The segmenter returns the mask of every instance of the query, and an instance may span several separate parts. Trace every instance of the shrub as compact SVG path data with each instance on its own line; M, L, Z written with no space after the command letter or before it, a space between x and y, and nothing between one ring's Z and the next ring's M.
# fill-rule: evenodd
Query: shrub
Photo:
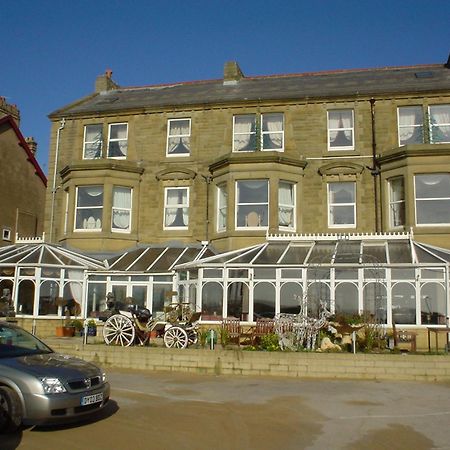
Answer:
M277 334L273 333L269 333L261 337L261 341L260 345L261 349L268 351L276 351L280 350L279 343L279 339Z

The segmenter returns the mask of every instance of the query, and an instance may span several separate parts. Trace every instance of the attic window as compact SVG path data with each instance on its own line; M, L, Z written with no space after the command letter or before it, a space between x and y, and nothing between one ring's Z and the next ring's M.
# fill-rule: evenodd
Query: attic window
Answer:
M5 241L11 241L11 230L6 228L5 227L2 231L2 239Z
M419 72L415 73L415 77L420 79L423 78L431 78L433 77L433 73L429 71L425 71L423 72Z

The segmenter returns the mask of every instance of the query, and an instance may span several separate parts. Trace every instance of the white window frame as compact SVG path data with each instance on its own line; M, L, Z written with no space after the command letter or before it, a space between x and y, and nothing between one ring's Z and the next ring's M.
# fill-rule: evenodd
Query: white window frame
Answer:
M111 231L118 233L130 233L132 225L132 214L133 192L133 188L128 186L124 186L114 185L112 189L111 212ZM120 207L114 206L114 192L116 188L125 189L130 190L130 208ZM129 223L127 229L114 227L114 212L117 211L128 212L129 219Z
M182 186L178 187L166 187L164 191L164 200L163 223L163 230L187 230L189 226L189 214L190 188L187 186ZM187 225L183 226L174 226L166 225L166 210L169 208L175 208L184 210L186 207L188 212L187 215ZM186 203L179 203L175 205L168 205L167 202L168 196L168 192L175 190L179 191L181 190L187 192L186 199Z
M355 127L354 112L354 108L342 108L340 109L333 109L327 110L327 141L328 151L340 151L355 150ZM352 126L350 127L334 128L330 128L330 113L348 112L346 111L351 111L351 116ZM335 147L331 146L331 132L335 131L341 131L343 132L347 131L351 131L352 145L348 146L343 146Z
M75 200L75 207L74 222L73 226L75 232L101 232L103 228L103 213L105 198L105 191L103 185L82 185L76 187ZM81 209L101 209L102 212L101 217L101 228L76 228L77 224L77 212ZM102 206L93 206L79 207L78 204L79 193L79 189L88 187L97 187L102 189L103 201Z
M108 129L108 136L107 153L108 153L107 157L111 159L126 159L128 154L128 123L126 122L121 122L119 123L113 123L109 124ZM126 141L127 145L127 151L125 155L123 156L111 156L110 153L110 144L113 142L117 142L119 143L124 141ZM121 125L126 125L126 138L116 139L112 139L111 136L111 130L113 126L118 126Z
M12 234L11 229L7 228L3 228L2 231L2 240L10 242L12 238Z
M422 130L422 144L424 141L424 126L423 107L419 105L405 105L403 106L399 106L397 109L397 125L398 141L398 145L401 146L408 145L401 142L401 134L400 130L404 128L421 128ZM408 108L417 108L421 110L422 114L422 122L418 124L410 125L400 125L400 115L401 110L405 110Z
M450 128L450 122L445 122L434 125L431 120L432 115L431 112L432 108L445 106L449 108L450 111L450 104L435 104L433 105L429 105L428 107L429 127L430 143L434 143L443 144L450 143L450 140L434 142L433 139L433 127L436 126L449 126Z
M218 233L226 231L227 227L228 211L228 194L227 183L222 183L217 186L217 204L216 225L216 229ZM222 211L225 223L221 226L221 213ZM223 199L225 203L222 204ZM224 195L221 194L224 193Z
M422 202L424 201L449 201L450 204L450 194L446 197L435 197L417 198L416 189L416 183L417 177L429 175L444 175L450 178L450 173L423 173L421 174L414 174L414 197L415 219L415 225L422 227L435 227L450 226L450 222L440 222L422 223L418 223L417 218L418 217L417 210L418 210L417 205L418 200Z
M244 179L240 180L236 180L235 185L235 230L263 230L268 229L269 225L270 198L270 181L267 179ZM253 182L251 181L261 182L265 182L267 189L267 202L238 203L238 191L239 191L238 187L239 183L244 182ZM258 205L266 206L267 214L267 225L249 226L238 226L238 212L239 206L245 206L248 205L260 206Z
M233 152L242 153L249 153L257 151L257 141L258 137L257 134L257 121L258 119L256 114L254 113L248 113L246 114L237 114L233 116L233 129L232 146L232 150ZM244 117L243 116L253 117L254 119L255 127L255 131L245 132L239 132L235 131L235 126L236 118L240 117ZM251 150L237 150L235 147L235 136L239 136L240 135L249 135L254 136L255 144L255 149Z
M260 121L261 136L260 137L260 146L263 151L273 151L284 152L284 113L273 112L261 114ZM265 116L277 116L281 116L282 122L282 127L281 131L263 131L263 121ZM281 139L282 143L280 148L270 148L268 149L264 148L264 135L277 134L281 135Z
M357 216L357 209L356 207L357 199L356 182L352 181L344 182L329 182L327 185L327 195L328 217L328 228L356 228ZM339 203L331 203L331 185L344 184L342 183L347 183L347 184L351 183L353 186L354 196L355 202ZM332 221L332 216L331 211L333 207L338 207L341 206L353 206L353 223L339 224L334 224Z
M190 156L191 152L190 146L191 142L190 143L191 133L191 118L177 118L175 119L168 119L167 128L166 154L167 157L185 157ZM178 138L182 139L185 138L189 138L189 151L186 153L169 153L169 142L170 138ZM171 124L177 122L181 121L189 121L189 127L188 134L170 134L171 130Z
M284 180L280 180L278 184L278 193L280 192L280 184L286 184L291 186L292 192L293 204L286 204L281 202L278 194L278 216L279 228L282 230L291 230L291 231L296 229L296 191L297 187L296 183ZM287 208L292 208L292 218L291 220L292 226L284 226L280 224L280 218L279 220L280 210L282 207Z
M84 127L83 151L83 159L85 160L98 159L102 158L103 144L103 124L99 123L95 124L86 124ZM91 145L97 143L95 142L99 142L97 140L91 141L87 141L87 140L86 136L88 127L95 127L93 126L100 127L101 131L100 132L100 147L99 151L100 151L99 155L92 158L87 157L86 154L86 149L87 145Z
M400 177L395 177L388 180L388 184L389 190L388 188L389 200L389 222L390 228L402 228L405 226L406 214L406 210L405 212L406 205L405 180L403 176L398 176ZM394 183L400 181L403 183L403 198L399 200L393 200L393 189ZM396 205L404 205L400 206L403 210L403 223L396 225L394 222L394 214L393 214Z

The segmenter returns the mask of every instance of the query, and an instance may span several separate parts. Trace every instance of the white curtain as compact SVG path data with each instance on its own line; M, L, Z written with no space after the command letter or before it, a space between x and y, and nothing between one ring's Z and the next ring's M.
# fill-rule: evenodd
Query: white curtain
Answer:
M352 130L353 126L353 118L352 111L330 111L329 116L330 143L336 146L345 146L353 144Z
M293 186L288 183L279 183L279 226L292 226L294 198L293 197Z
M438 105L436 106L430 107L430 117L432 128L432 142L450 142L450 105Z
M235 116L234 129L234 151L250 150L254 150L254 148L251 148L251 138L254 133L252 135L252 128L254 131L255 117L256 116L247 116Z
M189 125L189 120L179 120L170 122L169 139L169 144L168 153L189 153L190 148Z
M272 115L263 116L263 132L269 131L268 135L270 142L266 144L264 141L264 148L283 148L283 116L280 114Z
M399 110L399 127L400 143L404 143L413 137L417 127L413 125L421 125L423 122L422 111L421 107L404 107Z
M166 210L166 226L188 226L188 208L184 205L187 205L187 189L170 189L167 191ZM182 223L176 223L178 217L178 222L180 219L180 213L181 215Z
M92 197L96 197L102 194L103 192L103 187L101 186L86 186L88 187L83 187L84 192L88 195Z
M131 189L127 188L114 188L113 197L113 224L114 228L124 229L128 229L130 225L131 196Z

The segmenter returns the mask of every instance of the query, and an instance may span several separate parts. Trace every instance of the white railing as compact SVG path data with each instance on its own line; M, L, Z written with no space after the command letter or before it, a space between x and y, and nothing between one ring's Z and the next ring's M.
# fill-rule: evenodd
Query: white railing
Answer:
M370 240L407 240L413 237L410 232L391 232L389 233L313 233L307 234L285 233L275 233L271 234L267 233L266 237L267 241L328 241L347 240L351 241Z
M20 244L26 244L31 243L29 244L44 243L45 241L45 232L43 232L42 236L30 237L19 237L17 232L15 239L15 243Z

